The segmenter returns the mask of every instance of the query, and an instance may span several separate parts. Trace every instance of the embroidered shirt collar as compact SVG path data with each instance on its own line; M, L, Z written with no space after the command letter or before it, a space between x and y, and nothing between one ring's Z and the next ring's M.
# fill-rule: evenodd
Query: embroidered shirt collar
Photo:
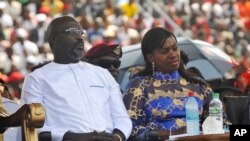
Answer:
M180 79L180 75L178 71L175 71L171 73L166 73L158 72L158 71L154 73L153 76L155 78L159 80L173 80Z

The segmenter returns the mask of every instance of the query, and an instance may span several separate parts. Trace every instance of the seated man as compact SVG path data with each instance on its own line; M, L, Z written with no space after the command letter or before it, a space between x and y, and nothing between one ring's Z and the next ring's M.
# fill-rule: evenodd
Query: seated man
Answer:
M52 141L124 141L129 137L132 128L132 124L124 105L118 83L115 80L109 72L104 69L85 62L80 61L84 50L84 43L83 39L84 32L81 26L73 17L67 16L62 16L52 20L47 29L47 35L50 46L54 56L54 60L41 67L36 69L26 76L23 86L21 101L23 104L28 103L42 103L46 112L46 116L44 126L38 131L50 131L52 136Z
M122 57L122 53L121 46L117 44L112 44L110 45L103 43L93 46L85 55L85 58L87 61L88 62L95 65L108 69L109 71L116 80L119 74L119 70L120 64L121 63L119 59Z

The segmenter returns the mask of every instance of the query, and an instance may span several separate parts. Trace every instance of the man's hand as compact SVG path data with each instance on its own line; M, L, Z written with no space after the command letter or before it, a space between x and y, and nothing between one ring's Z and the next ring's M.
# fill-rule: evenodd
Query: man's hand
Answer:
M88 141L122 141L122 138L118 135L116 134L114 135L110 133L104 132L106 131L98 132L96 131L88 133L74 133L69 131L67 132L66 132L63 138L63 141L67 141L71 140L76 141L83 141L81 140Z
M104 131L103 132L99 132L95 131L94 130L93 135L92 137L94 141L114 141L114 137L113 134L108 133Z

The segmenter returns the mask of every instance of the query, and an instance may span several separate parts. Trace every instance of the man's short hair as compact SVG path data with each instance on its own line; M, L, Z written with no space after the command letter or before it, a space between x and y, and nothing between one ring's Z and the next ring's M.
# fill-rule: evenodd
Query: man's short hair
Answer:
M47 38L50 44L51 37L54 35L52 34L54 34L61 31L62 29L61 30L62 25L63 25L67 22L73 21L71 22L76 22L78 23L73 17L69 16L61 16L63 17L59 17L52 20L47 29L46 34Z
M102 43L98 44L94 46L86 52L85 57L87 59L89 59L105 55L112 55L118 58L121 58L122 57L122 53L121 46L118 44L109 44Z

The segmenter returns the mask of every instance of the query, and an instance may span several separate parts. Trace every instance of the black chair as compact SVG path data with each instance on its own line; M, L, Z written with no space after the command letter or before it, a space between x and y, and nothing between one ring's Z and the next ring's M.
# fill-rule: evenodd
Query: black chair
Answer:
M227 96L246 96L246 94L245 94L238 88L230 86L222 86L224 87L213 88L213 91L217 93L220 93L220 98L222 101L224 97Z
M51 132L49 131L45 131L40 133L39 134L38 141L52 141L52 139Z
M232 123L233 124L250 124L249 113L249 101L248 96L225 96L223 97L224 109L229 119Z

